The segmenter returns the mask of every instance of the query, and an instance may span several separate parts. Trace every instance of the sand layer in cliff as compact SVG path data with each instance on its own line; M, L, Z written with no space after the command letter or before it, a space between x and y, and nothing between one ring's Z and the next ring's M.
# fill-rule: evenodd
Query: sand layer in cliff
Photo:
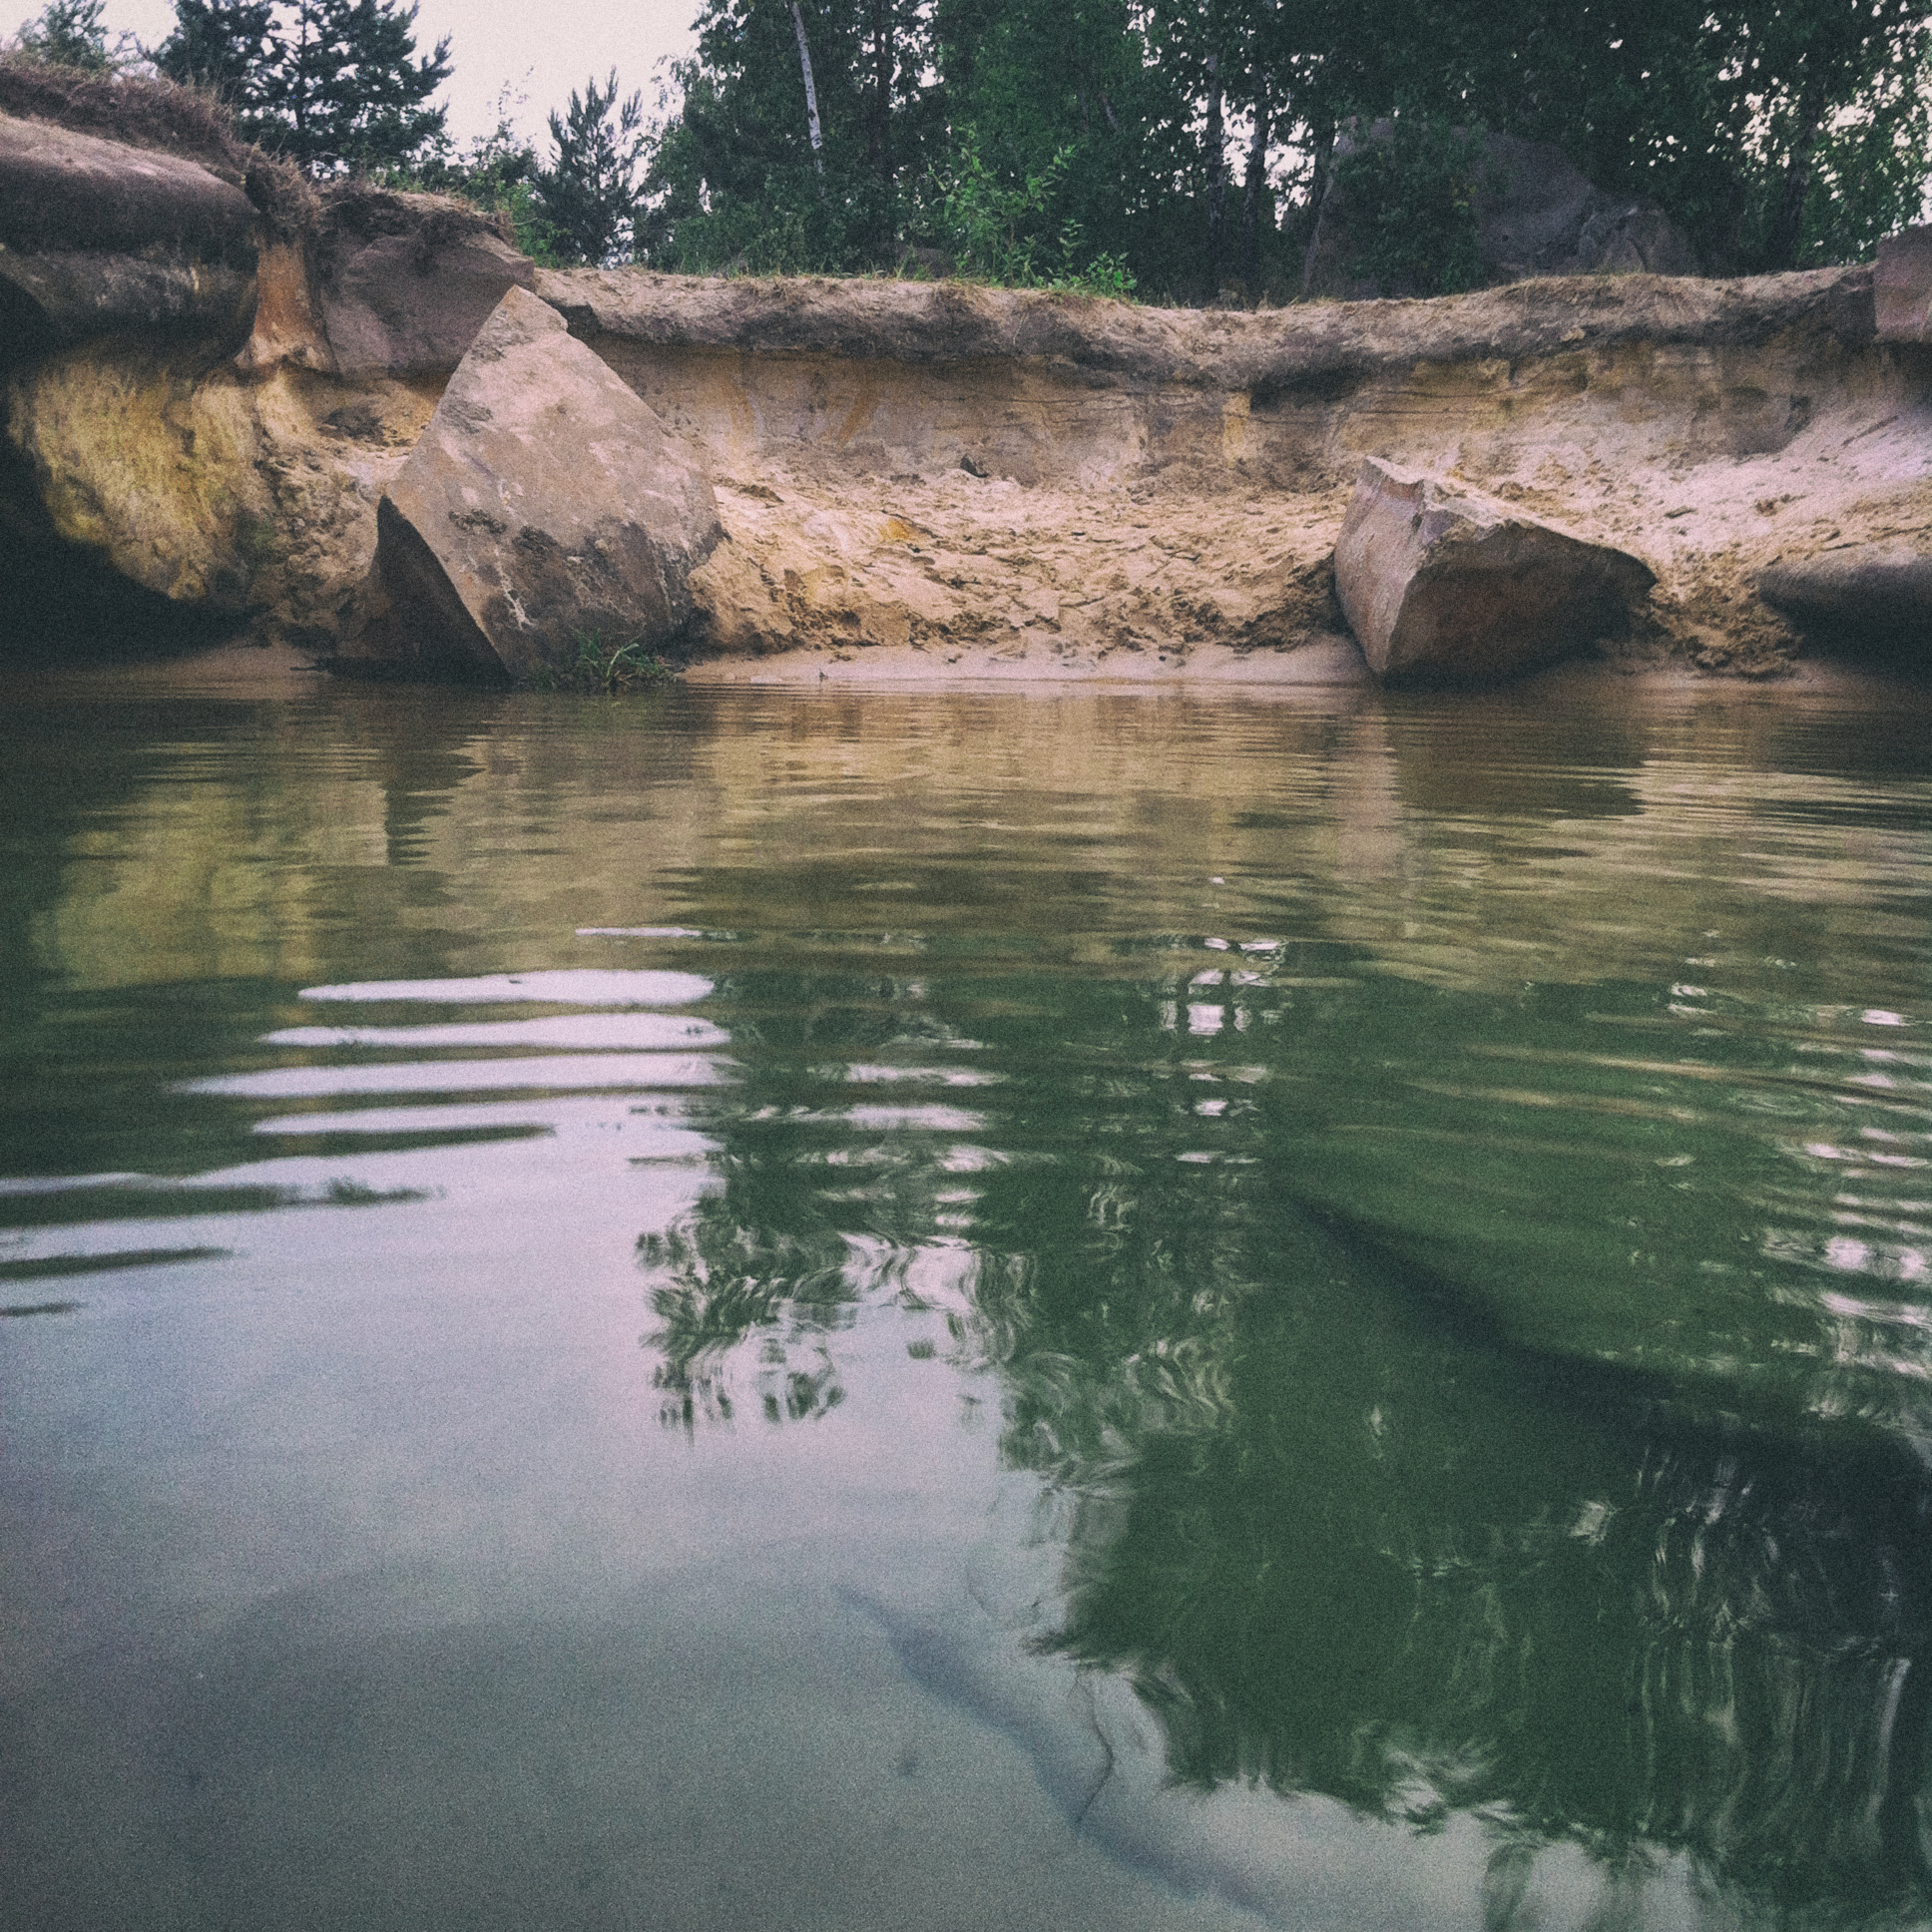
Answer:
M1333 303L1249 315L1165 311L1047 295L873 282L698 282L634 273L544 275L538 288L635 389L708 452L729 541L700 575L699 658L823 655L828 665L886 648L906 676L924 664L991 677L1138 677L1199 660L1199 676L1261 682L1335 676L1342 629L1329 564L1352 479L1368 454L1447 473L1643 558L1660 580L1644 623L1611 650L1630 668L1678 662L1760 675L1788 670L1799 640L1755 594L1757 573L1780 557L1901 536L1932 548L1932 414L1922 353L1873 341L1870 269L1855 267L1723 283L1636 275L1545 280L1436 301Z

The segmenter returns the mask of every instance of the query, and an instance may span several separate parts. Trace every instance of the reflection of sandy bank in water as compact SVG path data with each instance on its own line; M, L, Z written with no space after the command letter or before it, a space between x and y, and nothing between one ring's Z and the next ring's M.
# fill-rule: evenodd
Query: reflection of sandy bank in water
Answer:
M1527 980L1678 979L1686 956L1715 960L1693 976L1738 996L1802 993L1778 960L1830 961L1837 907L1915 877L1916 746L1932 714L1927 696L1816 666L1774 686L1675 688L1594 666L1555 671L1505 695L1391 700L1365 687L1288 681L1328 647L1246 655L1207 646L1178 661L1123 650L1088 670L1043 646L967 657L885 645L708 664L681 686L635 698L524 697L306 681L275 657L289 697L307 691L313 710L240 717L222 758L138 755L93 722L178 698L184 734L209 729L198 703L242 689L256 652L61 681L54 723L85 713L100 765L74 764L81 799L132 783L114 848L75 853L33 920L37 955L83 984L264 973L302 985L324 975L323 940L341 921L472 933L477 971L528 964L519 934L676 921L758 932L820 923L784 883L803 864L870 878L885 852L945 889L895 901L901 931L1029 930L1045 902L1020 882L1055 874L1073 837L1085 866L1132 883L1082 900L1093 933L1069 942L1096 971L1143 971L1120 941L1158 931L1245 938L1312 929L1406 975L1468 986ZM420 903L409 883L418 865L460 873L488 853L489 899ZM647 816L655 887L613 858L605 819L613 811ZM1713 889L1734 900L1719 941L1704 941ZM754 821L761 861L747 866L731 828ZM582 964L607 963L611 942L583 941ZM42 717L20 686L23 730ZM1874 903L1865 923L1907 918Z
M1344 694L1374 686L1353 638L1328 633L1286 650L1263 650L1209 643L1090 648L1031 633L982 643L935 645L850 643L793 647L753 657L698 659L680 674L683 684L703 690L742 687L848 687L890 692L971 692L991 685L1018 695L1064 693L1085 686L1208 696L1219 691L1247 700L1276 696L1339 705ZM1506 704L1514 698L1614 705L1639 713L1655 701L1713 691L1710 678L1679 662L1645 666L1640 681L1622 664L1587 662L1560 666L1526 679L1504 700L1484 693L1483 702ZM1735 702L1822 697L1914 699L1924 686L1881 672L1815 658L1794 664L1773 683L1737 693ZM1429 703L1454 703L1432 694Z

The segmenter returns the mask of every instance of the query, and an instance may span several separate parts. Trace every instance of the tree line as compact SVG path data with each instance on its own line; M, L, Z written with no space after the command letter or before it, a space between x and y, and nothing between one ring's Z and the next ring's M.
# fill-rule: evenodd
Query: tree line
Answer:
M1013 282L1059 282L1187 300L1293 293L1314 212L1355 128L1383 123L1384 158L1374 184L1386 224L1440 232L1470 220L1472 161L1485 129L1553 143L1604 190L1657 205L1684 230L1709 272L1759 272L1858 257L1919 212L1932 166L1932 0L701 0L694 55L676 67L656 122L610 73L549 116L549 154L541 159L504 112L494 134L457 155L431 98L451 71L447 42L421 55L402 0L177 0L177 29L152 57L162 73L220 91L247 134L321 175L358 169L509 206L530 245L558 260L638 260L664 269L858 272L947 265ZM104 0L50 0L39 31L96 29Z
M1096 255L1123 264L1147 288L1197 296L1290 284L1345 128L1392 120L1409 165L1385 177L1383 192L1415 198L1417 220L1454 218L1436 193L1459 151L1449 132L1488 129L1553 143L1604 190L1662 207L1714 272L1764 271L1857 256L1918 212L1932 165L1926 0L706 0L695 55L676 74L681 100L652 149L639 242L658 266L888 267L909 242L977 255L1033 242L1033 267L1072 271ZM815 99L815 135L802 94L807 46Z

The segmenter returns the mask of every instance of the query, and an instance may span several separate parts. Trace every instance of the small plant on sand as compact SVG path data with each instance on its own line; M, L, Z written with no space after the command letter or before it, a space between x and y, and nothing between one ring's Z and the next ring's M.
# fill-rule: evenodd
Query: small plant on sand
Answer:
M524 680L524 688L536 692L570 692L614 695L662 684L674 677L672 667L647 651L642 638L612 646L605 645L599 632L573 634L577 657L566 666L540 665Z

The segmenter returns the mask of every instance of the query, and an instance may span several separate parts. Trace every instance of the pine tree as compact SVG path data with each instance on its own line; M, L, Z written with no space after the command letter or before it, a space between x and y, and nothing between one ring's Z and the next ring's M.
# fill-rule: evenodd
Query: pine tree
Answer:
M396 0L296 0L279 35L279 53L265 107L284 127L283 151L314 175L404 166L443 134L447 111L423 105L452 71L447 38L426 59L413 59L415 5L403 10Z
M417 9L398 0L177 0L177 28L156 54L157 66L168 77L210 85L228 99L246 133L319 176L408 166L443 140L446 110L425 105L453 70L446 38L426 57L417 57L413 26Z
M640 192L636 176L649 144L639 93L619 103L617 74L613 68L604 87L589 79L582 94L573 89L566 116L548 115L555 157L550 167L539 171L534 182L540 218L547 229L549 244L560 261L605 264L630 255Z
M242 132L250 138L257 138L274 41L275 9L273 0L176 0L177 25L153 56L158 71L166 78L214 91L236 115Z
M18 36L19 49L49 63L96 73L111 73L122 63L108 50L104 20L105 0L51 0L36 19L22 24Z

